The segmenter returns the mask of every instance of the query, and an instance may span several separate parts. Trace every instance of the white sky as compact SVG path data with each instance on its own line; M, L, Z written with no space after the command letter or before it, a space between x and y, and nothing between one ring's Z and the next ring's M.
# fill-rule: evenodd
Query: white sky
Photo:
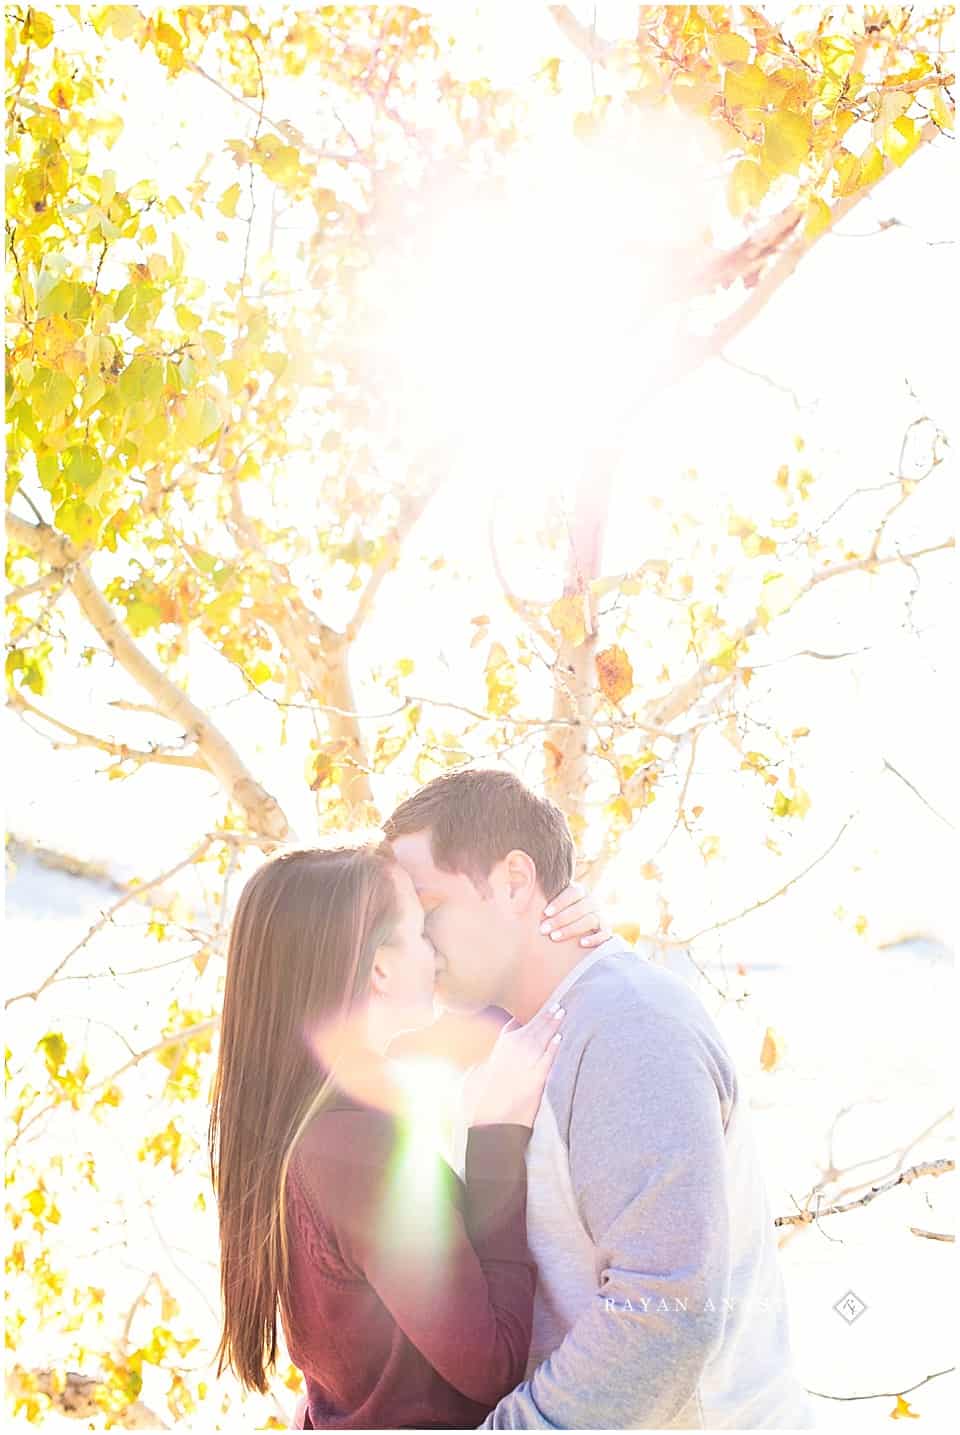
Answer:
M798 394L800 413L789 395L716 361L656 400L628 434L605 546L604 572L621 572L652 556L671 556L669 522L674 507L722 525L725 504L752 515L772 503L778 464L793 460L792 434L805 434L809 465L818 476L809 512L823 517L848 491L892 476L905 424L925 411L946 428L956 403L944 346L956 263L952 237L948 158L938 149L917 155L815 250L728 355ZM531 542L565 457L547 435L532 457L511 432L511 444L488 444L442 491L413 535L399 570L384 583L374 619L354 649L353 664L360 710L383 711L383 692L364 678L371 665L409 654L417 660L416 691L469 703L482 694L459 657L471 615L504 612L486 547L486 511L496 490L502 560L520 593L547 598L559 592L559 563ZM922 644L879 648L850 664L798 661L770 670L782 695L768 711L814 729L808 752L822 755L804 779L816 802L803 828L781 832L791 869L826 845L851 803L876 800L879 782L891 811L870 826L877 847L903 833L903 797L914 820L927 821L916 800L879 769L883 754L950 812L942 775L952 712L948 702L943 619L952 598L953 554L925 559L914 613ZM147 872L202 832L220 803L214 784L202 775L147 771L126 782L107 783L91 775L101 763L88 753L54 753L7 714L8 825L13 831ZM216 156L207 173L213 200L238 175L230 158L217 156L221 141L252 131L253 119L205 81L188 75L171 87L155 62L124 46L127 130L109 156L121 186L155 173L163 192L180 190L196 171L198 133ZM832 651L896 638L911 574L889 569L877 576L846 579L803 601L793 634L776 631L767 654L754 647L756 663L806 647ZM220 661L212 659L195 667L190 694L211 707L245 756L290 810L303 838L309 841L311 804L302 784L302 750L279 749L257 698L236 699L240 686ZM495 81L519 81L551 53L571 55L538 5L435 8L439 14L474 12ZM676 838L664 874L678 884L702 886L706 907L727 891L754 839L748 823L725 858L706 867ZM88 669L58 672L44 703L51 711L92 730L118 729ZM951 477L946 463L897 521L894 537L908 545L938 541L949 530ZM231 243L211 241L208 228L184 220L186 242L201 274L239 273L243 226L222 221ZM618 887L630 889L629 866L655 848L672 811L666 790L642 825ZM847 510L851 521L830 531L853 545L863 536L854 519L880 512L867 497ZM268 113L306 123L295 89L269 96ZM638 203L663 197L663 177L636 175ZM706 778L722 831L729 831L729 796ZM600 5L597 28L610 34L630 7ZM657 633L664 607L650 600L651 662L659 667ZM890 215L904 224L871 238L856 238ZM761 853L760 869L784 881L784 864ZM570 67L589 92L589 65L573 57ZM441 551L448 561L441 574L428 574L427 563ZM753 892L758 872L752 861L739 875ZM873 899L890 902L889 880L880 877ZM657 350L635 355L641 367L657 367ZM637 894L623 889L618 899L633 907ZM385 804L394 796L388 777L381 786ZM650 505L657 493L668 499L662 512ZM743 564L750 593L757 572ZM127 725L130 741L149 733ZM919 712L925 738L915 740Z

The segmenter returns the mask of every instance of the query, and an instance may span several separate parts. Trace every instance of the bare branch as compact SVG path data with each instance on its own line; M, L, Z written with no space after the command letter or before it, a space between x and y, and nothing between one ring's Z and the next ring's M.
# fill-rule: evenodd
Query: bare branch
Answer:
M908 1394L929 1382L944 1375L953 1373L956 1367L952 1367L926 1376L923 1380L901 1391L877 1393L866 1395L837 1396L811 1390L807 1393L823 1398L842 1401L876 1399L894 1399Z
M955 1234L940 1233L929 1231L925 1229L911 1226L910 1229L912 1233L918 1236L945 1242L954 1243L956 1239Z
M692 676L675 686L671 692L647 705L645 711L645 718L659 727L672 722L695 703L706 687L727 680L730 671L705 659ZM857 571L874 572L877 568L893 563L901 563L907 566L916 558L955 547L955 538L951 537L943 542L923 548L908 555L898 553L881 557L864 557L828 565L812 574L785 612L790 612L805 595L821 583L842 575ZM756 616L736 632L732 640L734 648L753 635L760 625Z
M33 594L44 591L51 587L64 582L63 574L58 571L54 570L22 587L8 591L5 598L5 603L8 607L19 603Z
M826 1216L842 1214L859 1207L865 1207L881 1194L903 1184L910 1184L915 1180L927 1175L938 1176L955 1170L955 1161L950 1158L942 1158L920 1163L879 1184L873 1186L861 1197L845 1203L838 1203L815 1211L805 1210L795 1214L775 1217L774 1226L805 1226L820 1221Z
M132 901L140 899L144 894L162 885L181 871L202 859L216 840L209 834L187 857L149 881L129 887L122 897L102 914L85 935L59 962L36 989L18 994L6 999L4 1006L8 1009L17 1002L28 999L37 1000L57 978L72 958L85 947L98 933L111 924L116 913Z
M915 785L890 763L888 759L883 758L884 768L889 771L908 787L914 794L935 816L952 830L956 830L954 825L928 801Z
M852 813L844 822L839 831L827 848L805 868L790 879L774 892L732 916L725 918L682 939L666 938L659 935L642 934L644 940L649 941L660 947L677 948L687 947L703 936L726 927L767 905L783 895L818 865L834 850L856 814Z
M218 89L230 99L266 123L288 143L293 141L292 127L288 121L275 121L263 113L261 107L253 104L243 97L237 95L195 62L189 62L186 67ZM301 151L320 160L326 160L346 164L368 164L361 154L327 150L310 145L301 136L295 142Z
M442 469L433 456L425 465L429 476L403 498L396 523L388 536L387 553L374 567L360 598L353 616L346 629L346 641L351 644L369 619L379 589L384 579L396 567L404 541L438 490L442 480Z
M11 697L10 706L19 713L29 713L73 739L68 748L89 747L109 754L121 761L132 761L141 766L146 763L150 763L209 771L207 763L197 754L187 754L171 751L169 747L159 745L149 749L136 749L118 741L99 737L81 731L43 711L24 697L20 691ZM69 746L48 738L54 748L58 749ZM188 741L186 734L181 741Z
M508 605L530 630L537 637L554 653L557 646L556 635L542 623L536 610L537 605L521 599L512 589L501 564L496 539L496 496L491 504L488 522L488 539L491 558L494 571Z

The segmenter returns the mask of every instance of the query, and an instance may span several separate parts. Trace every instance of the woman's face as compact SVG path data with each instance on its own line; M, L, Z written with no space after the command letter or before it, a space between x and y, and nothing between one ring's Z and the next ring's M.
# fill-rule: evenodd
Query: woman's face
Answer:
M396 1031L423 1026L435 1020L434 995L437 964L436 950L424 931L425 914L411 879L398 864L390 867L398 896L399 918L390 940L379 947L374 958L372 981L374 990L390 1011L391 1020L396 1016Z

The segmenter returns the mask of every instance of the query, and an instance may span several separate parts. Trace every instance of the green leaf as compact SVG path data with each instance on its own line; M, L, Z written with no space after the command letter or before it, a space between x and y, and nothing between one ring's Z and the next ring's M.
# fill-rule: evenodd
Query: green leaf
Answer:
M76 488L85 489L97 481L102 471L102 462L96 451L90 445L81 445L67 450L64 456L64 475L68 483Z
M67 375L61 372L42 369L30 390L34 414L41 422L48 423L65 410L72 400L74 392L74 385Z
M132 634L137 637L159 626L163 620L161 610L154 604L138 599L127 605L127 624Z

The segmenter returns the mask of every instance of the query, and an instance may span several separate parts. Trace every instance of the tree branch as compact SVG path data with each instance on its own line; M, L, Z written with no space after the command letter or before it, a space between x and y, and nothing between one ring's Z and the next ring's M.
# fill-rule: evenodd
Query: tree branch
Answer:
M856 1208L867 1206L879 1195L903 1184L911 1184L914 1180L927 1175L937 1176L953 1171L956 1163L952 1158L941 1158L936 1160L920 1163L879 1184L873 1186L863 1196L849 1202L835 1204L815 1211L805 1210L795 1214L775 1217L774 1226L804 1226L818 1222L826 1216L845 1213Z
M123 907L169 880L181 871L199 861L207 852L216 840L213 835L208 835L188 856L149 881L132 886L109 908L104 912L83 937L58 963L36 989L19 993L7 999L4 1004L5 1010L21 1000L37 1000L57 978L72 958L84 948L99 932L112 923L114 917Z
M6 607L17 604L33 594L43 591L64 581L62 574L58 570L53 570L32 582L19 588L8 591L5 598Z
M16 692L10 699L10 706L21 713L29 713L72 738L71 748L90 747L109 754L123 761L134 761L141 765L149 763L209 771L207 763L197 754L176 753L161 745L147 750L134 749L123 743L82 732L44 712L24 697L21 692ZM48 738L54 748L58 749L67 745Z
M729 677L729 671L705 659L693 675L674 687L669 694L648 704L645 709L645 717L656 726L666 726L693 705L707 686L723 681ZM877 558L865 557L829 565L813 573L788 608L771 620L772 624L792 610L805 595L822 582L854 571L871 571L891 563L901 563L905 565L922 556L955 547L955 538L951 537L938 544L931 545L908 555L895 554ZM760 621L755 617L737 631L732 640L734 648L756 633Z
M811 1390L807 1392L817 1397L841 1401L858 1400L899 1398L908 1394L933 1380L954 1372L956 1367L951 1367L942 1371L933 1373L904 1390L896 1392L884 1392L862 1395L837 1396Z
M8 511L6 521L8 539L26 548L56 570L70 570L68 582L79 607L119 663L155 701L165 716L178 723L195 741L198 752L231 799L242 809L252 830L268 838L284 838L290 834L289 822L278 803L254 778L234 748L204 712L140 650L93 581L73 545L53 528L29 523Z
M883 758L884 768L889 771L908 787L914 794L935 816L952 830L956 830L954 825L926 799L919 789L885 758Z
M164 1037L147 1048L135 1053L122 1065L92 1086L84 1089L83 1095L89 1096L113 1084L129 1070L137 1066L148 1057L219 1027L220 1017L214 1017ZM43 1118L69 1098L65 1094L48 1103L32 1115L23 1125L18 1128L7 1144L11 1147L18 1143L25 1134Z

